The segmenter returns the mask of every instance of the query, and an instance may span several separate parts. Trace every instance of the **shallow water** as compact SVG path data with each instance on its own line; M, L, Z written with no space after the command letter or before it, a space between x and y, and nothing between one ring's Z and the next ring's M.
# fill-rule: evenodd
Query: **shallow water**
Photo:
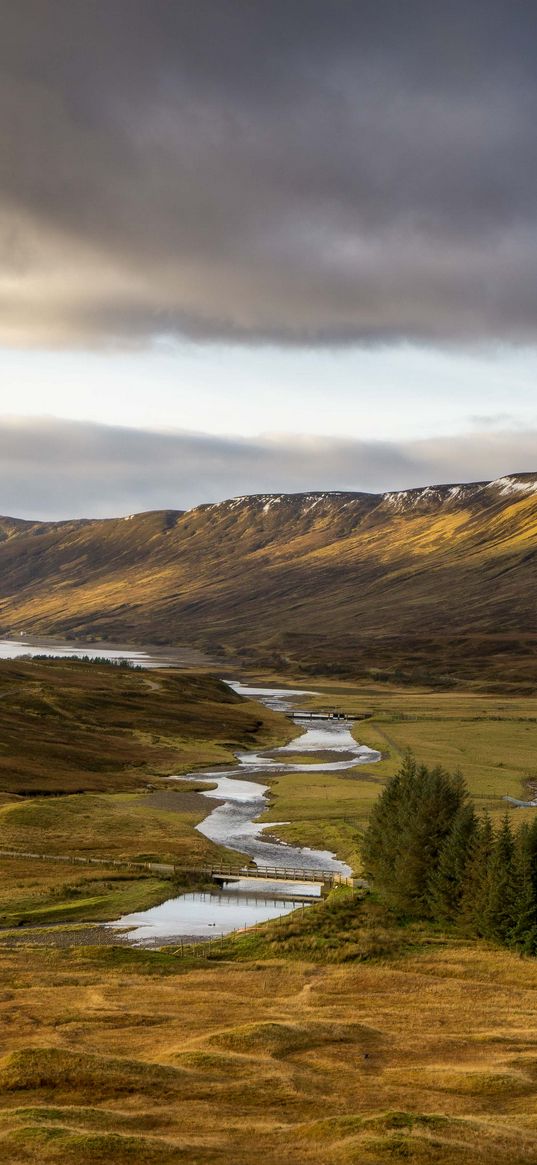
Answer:
M289 913L303 905L305 900L320 898L321 884L271 881L245 877L224 883L219 891L186 893L150 909L125 916L119 923L105 924L116 928L120 926L132 927L127 937L131 942L142 945L165 942L181 936L213 938Z
M281 773L342 771L379 760L380 754L356 742L347 721L327 721L313 725L307 720L295 720L296 725L303 728L303 734L280 748L253 753L237 753L237 766L227 770L212 770L169 779L185 781L210 781L215 787L204 791L203 795L209 799L224 800L224 804L217 806L196 828L212 841L248 855L257 865L281 868L316 869L348 875L351 869L329 851L289 845L276 839L267 840L262 836L265 830L275 830L277 823L261 823L257 820L266 809L267 784L242 779L249 776L261 777L265 774L270 777ZM295 700L315 693L298 690L253 688L235 682L231 686L240 694L255 697L270 706L277 704L285 712L295 705ZM292 763L292 753L312 753L312 760ZM323 754L346 754L339 760L323 760Z
M104 658L113 661L127 660L134 664L146 667L158 665L157 661L153 661L149 654L141 650L105 648L99 644L77 645L69 642L56 644L40 643L38 639L21 638L16 640L6 639L0 640L0 659L8 659L39 655L55 658L74 656L78 658Z
M289 845L282 841L263 837L264 831L277 829L278 823L260 823L257 819L266 811L269 785L243 778L290 772L338 771L379 760L380 754L356 742L347 721L328 721L321 724L294 720L304 733L280 748L252 753L237 753L237 765L226 770L208 770L170 779L176 781L206 781L214 786L202 792L203 796L220 802L196 828L210 840L250 857L257 866L297 871L311 869L349 875L351 869L329 851ZM297 908L305 897L320 896L320 884L265 880L252 885L252 879L245 877L225 886L221 892L184 894L148 911L126 916L110 926L134 927L126 937L134 943L145 945L177 939L182 936L213 937L285 914ZM297 690L255 688L236 683L231 685L239 694L255 697L271 707L287 712L297 701L315 693ZM312 761L292 762L293 753L300 755L311 753ZM327 755L342 754L341 760L323 760L323 753Z
M46 638L21 636L14 639L0 639L0 659L41 656L56 658L75 656L79 658L103 658L115 662L125 660L144 669L167 667L188 667L205 666L210 663L209 658L196 649L190 647L156 648L150 651L118 645L106 647L101 643L85 643L66 641L52 641Z
M118 922L105 925L115 927L132 927L127 936L129 941L137 945L164 944L179 938L213 938L272 919L291 912L302 905L302 898L272 898L252 891L234 892L225 890L221 892L194 892L181 895L148 910L125 916Z

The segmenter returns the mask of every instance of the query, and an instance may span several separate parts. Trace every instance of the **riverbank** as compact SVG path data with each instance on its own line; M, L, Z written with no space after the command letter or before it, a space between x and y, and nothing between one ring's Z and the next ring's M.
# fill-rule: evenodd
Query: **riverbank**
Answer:
M408 749L429 766L440 764L451 770L461 768L478 810L486 810L497 821L506 810L505 794L521 800L533 800L532 782L537 782L537 695L492 694L480 691L438 691L424 685L413 687L384 682L354 682L321 677L312 684L310 676L301 676L305 686L316 688L317 694L310 697L308 705L315 709L347 710L365 718L351 726L355 739L382 753L382 759L377 765L360 767L360 781L354 785L353 817L359 830L365 825L375 796L374 782L393 775ZM280 778L274 788L274 814L292 821L292 831L283 835L292 840L311 837L315 845L319 805L315 806L312 817L297 784L296 794L288 778ZM328 777L326 784L318 789L315 799L335 808L333 819L335 831L345 836L344 820L348 817L342 779L334 782ZM534 809L519 809L516 819L533 818ZM276 676L265 673L265 682L275 682ZM298 675L289 679L290 685L301 683ZM337 812L336 804L339 799L341 813ZM255 672L255 681L263 674Z
M236 748L280 744L296 732L286 719L271 710L240 698L214 677L165 671L148 674L99 664L86 664L63 660L31 661L0 661L0 791L0 845L7 849L110 860L167 861L192 867L224 858L224 850L196 831L195 826L207 813L207 802L198 794L195 780L175 795L164 779L170 772L189 771L196 765L232 762ZM144 909L169 895L169 885L159 877L75 866L9 860L3 861L0 885L0 922L7 926L31 922L112 919L137 908Z
M324 769L333 772L346 771L377 756L354 742L347 722L340 721L314 726L296 721L292 728L297 738L274 749L237 753L235 766L222 772L218 769L195 774L199 792L185 791L189 809L198 815L199 804L204 797L215 807L195 825L197 832L216 846L236 852L262 866L323 870L328 873L351 874L350 868L326 848L292 847L276 838L264 838L264 825L257 820L266 808L265 796L268 786L244 777L272 778L275 773L305 773L309 779ZM207 895L207 901L190 893L150 906L147 911L122 914L117 923L117 927L133 926L131 941L176 941L191 933L185 927L194 926L193 933L207 938L207 930L214 927L222 933L295 909L294 890L290 885L285 903L281 890L278 901L259 900L255 906L239 891L232 900L229 886L225 893ZM140 809L148 826L154 812L178 812L182 794L165 793L161 790L138 799L128 798L131 813ZM254 690L235 684L236 699L247 693L249 697L260 697L267 708L287 711L310 693L301 691ZM65 906L48 909L53 921L61 921L63 916L95 915L97 899L77 903ZM57 853L80 853L71 836L68 848L58 845L57 805L53 805L49 808L47 843L53 838ZM191 898L196 898L199 917L190 913ZM193 773L183 777L170 777L170 781L191 781ZM62 797L62 812L72 799ZM26 922L29 918L22 912L19 921ZM123 794L120 805L125 809L126 799ZM110 809L110 795L106 800L106 809ZM80 805L74 804L75 818ZM102 831L103 801L100 825Z
M328 680L306 698L310 707L345 707L370 716L352 725L353 734L366 744L382 749L383 759L374 764L361 764L358 770L272 772L262 778L270 790L259 820L266 842L279 838L293 846L328 850L359 872L359 836L385 776L394 771L407 744L431 764L444 763L462 767L477 805L499 818L505 810L504 793L519 792L530 775L537 748L537 700L477 696L471 693L411 692L373 684L360 688ZM19 799L11 792L0 797L0 823L5 845L35 851L37 837L59 853L74 847L88 856L138 857L144 860L183 860L190 864L224 854L224 849L195 829L208 813L207 799L200 794L200 781L190 781L174 794L176 784L148 774L145 763L131 771L139 786L156 785L150 792L84 794ZM119 882L113 870L99 872L41 867L39 873L20 864L6 868L0 889L0 916L15 921L43 920L43 913L66 920L114 919L169 897L169 885L134 879ZM266 732L264 744L278 745L301 730L272 710L228 701L217 705L202 698L190 723L191 740L173 737L173 746L191 749L191 755L215 757L214 748L224 749L228 764L234 757L228 716L241 715L243 728L250 724L249 740ZM76 715L76 702L67 690L36 706L26 669L64 671L97 675L98 665L55 663L21 665L15 661L10 667L24 667L26 677L19 704L0 699L3 739L9 744L8 730L17 730L21 757L28 735L39 743L39 733L48 722L51 734L69 732ZM94 727L83 725L77 746L106 751L112 727L95 729L97 688L85 689ZM117 701L116 710L135 707L138 718L166 711L167 690L147 688L134 705L129 696ZM160 732L139 730L131 737L138 759L142 758ZM42 772L53 783L57 777L56 764L43 736ZM121 676L113 667L102 668L105 697L108 701L110 676ZM315 758L296 751L283 759L311 763ZM14 751L8 761L14 774L20 764ZM115 736L125 748L125 729L116 727ZM92 772L94 779L110 781L110 775ZM515 814L533 817L533 809L520 809ZM216 765L214 785L223 771ZM186 702L180 715L191 716ZM145 675L132 673L138 684ZM197 677L183 676L189 683Z
M214 807L195 829L214 843L241 854L256 867L296 872L296 879L300 879L302 871L311 870L329 876L349 877L351 869L327 848L293 847L274 836L266 838L264 825L259 819L265 808L269 786L259 782L271 780L275 773L304 773L310 781L320 771L338 772L353 769L366 761L373 762L378 756L355 742L346 721L340 720L315 725L295 718L296 738L276 748L253 752L237 752L235 767L223 771L211 770L195 774L199 783L205 781L207 788L201 793ZM269 902L261 884L256 887L225 883L220 894L201 895L185 894L141 913L123 916L115 923L118 927L133 926L129 941L152 945L184 939L186 927L207 938L212 929L223 936L231 931L289 913L298 906L297 892L305 889L291 882L278 884L278 899ZM248 687L236 682L231 685L235 693L259 700L267 707L289 712L303 705L313 692ZM188 776L168 778L174 782L189 781Z

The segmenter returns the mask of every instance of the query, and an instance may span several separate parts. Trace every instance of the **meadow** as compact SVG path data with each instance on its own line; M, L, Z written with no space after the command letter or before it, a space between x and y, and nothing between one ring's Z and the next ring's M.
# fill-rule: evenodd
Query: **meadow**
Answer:
M3 1036L0 1064L0 1152L9 1164L49 1162L53 1165L180 1165L251 1165L253 1151L269 1165L376 1165L400 1159L423 1165L465 1165L470 1161L519 1164L537 1161L537 964L509 953L435 933L434 928L397 929L372 906L347 902L324 904L264 927L210 958L187 961L171 951L142 951L109 947L34 951L16 947L0 950L0 1008Z
M269 710L240 698L216 677L168 668L148 671L63 659L29 660L0 660L0 793L23 796L144 789L154 779L198 767L232 761L235 748L280 742L291 726Z
M274 747L299 731L289 721L255 703L242 701L212 677L162 671L147 674L93 665L51 661L4 664L0 672L5 698L0 700L0 728L4 732L0 768L9 791L0 795L0 845L15 850L194 865L221 858L224 852L195 830L209 809L195 781L174 789L165 776L233 760L235 747ZM426 764L462 769L477 806L498 820L507 809L504 794L524 798L537 774L537 698L524 696L495 695L471 691L435 691L382 684L324 680L313 684L318 694L308 698L308 706L341 709L367 718L353 722L354 737L382 753L382 760L349 771L282 774L270 779L269 805L262 819L277 822L276 835L289 842L331 849L360 873L360 836L384 780L396 770L407 748ZM12 860L5 862L0 911L5 924L47 917L77 921L116 917L124 900L145 903L168 893L167 883L148 891L139 875L86 891L86 882L95 882L93 872L72 868L64 874L55 867L45 876L43 863L35 864L27 874L16 869ZM22 757L26 766L25 780L43 786L49 772L51 789L65 788L62 796L20 795ZM58 748L68 740L70 753L60 768L57 762ZM534 810L515 810L514 822L533 817ZM99 768L87 766L88 740ZM262 674L264 684L279 679Z
M537 790L537 697L500 695L471 691L441 691L383 684L327 680L311 683L317 694L308 698L308 708L341 710L365 717L352 723L353 736L361 743L381 752L381 761L362 765L351 771L306 774L298 773L280 775L270 781L270 806L262 820L289 823L275 830L287 842L330 848L360 872L360 836L383 781L395 772L408 749L426 766L442 765L450 770L461 769L478 810L486 810L497 822L508 809L516 822L533 818L534 810L509 810L504 795L531 800L533 783Z
M91 924L152 904L180 891L180 884L153 873L9 858L2 861L0 971L0 1156L12 1165L180 1165L252 1165L252 1145L268 1165L378 1165L400 1159L420 1165L453 1165L537 1162L537 962L427 924L396 921L378 901L340 890L321 903L197 953L91 945ZM22 682L0 706L11 727L0 809L2 846L99 857L200 863L218 850L194 829L208 810L193 781L175 790L165 779L171 765L213 764L217 756L229 763L234 747L275 747L297 731L288 721L253 704L223 699L216 680L183 676L182 698L173 675L121 674L88 666L81 672L24 664ZM365 715L352 726L356 739L382 751L382 761L339 773L285 774L271 779L267 820L290 822L276 828L277 835L333 849L358 869L360 834L382 785L408 747L424 762L462 768L477 805L503 815L503 794L520 795L533 778L537 739L537 703L534 698L326 681L313 683L319 693L310 703ZM31 772L40 791L22 796L17 757L24 754L24 724L38 756L39 725L24 717L24 676L42 688L43 753ZM73 710L69 766L56 770L53 725L64 739L56 708ZM83 735L108 763L99 771L81 767ZM43 795L45 755L55 782L65 789L58 796ZM135 725L121 710L129 702L123 683L134 684ZM76 730L74 705L93 690ZM106 752L113 738L133 753ZM515 823L534 811L515 811Z
M213 676L163 670L148 672L51 658L45 661L1 661L0 666L0 789L0 849L66 856L133 861L160 861L192 866L223 858L225 852L198 833L194 826L208 814L207 801L200 796L195 780L177 788L166 776L233 761L235 748L269 746L291 737L296 729L282 717L253 702L243 700ZM93 870L79 866L4 858L0 883L0 922L5 927L32 923L60 923L113 919L127 911L148 906L171 895L169 880L103 868Z

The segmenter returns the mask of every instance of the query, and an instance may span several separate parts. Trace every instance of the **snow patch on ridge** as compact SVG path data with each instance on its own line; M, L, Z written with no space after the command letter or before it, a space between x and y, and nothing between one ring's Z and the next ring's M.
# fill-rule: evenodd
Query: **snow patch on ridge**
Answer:
M432 503L439 506L443 506L459 501L465 501L468 497L473 496L482 488L482 483L466 485L430 486L422 488L399 491L391 491L381 496L381 504L391 509L395 512L399 512L419 506Z
M494 490L504 496L520 494L530 495L537 494L537 475L525 477L514 475L509 475L497 479L490 483L489 488Z
M368 504L373 508L379 507L399 513L425 507L429 509L461 505L481 497L483 504L489 504L492 491L503 498L537 495L537 473L506 475L493 481L445 484L389 491L383 494L349 491L312 491L300 493L272 493L241 495L221 502L200 505L190 512L218 511L222 514L248 509L267 515L283 506L288 513L306 515L320 510L324 515L332 504L338 513Z

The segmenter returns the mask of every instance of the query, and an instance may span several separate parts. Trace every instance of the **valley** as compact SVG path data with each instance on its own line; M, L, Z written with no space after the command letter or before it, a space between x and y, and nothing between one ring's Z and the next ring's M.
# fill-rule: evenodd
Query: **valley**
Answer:
M12 1165L125 1165L130 1159L155 1165L241 1163L250 1165L253 1139L269 1165L291 1160L311 1165L378 1165L393 1157L428 1165L437 1162L537 1162L532 1009L537 983L532 960L421 922L402 925L375 899L339 886L325 899L208 947L138 949L113 936L101 943L102 923L141 913L186 891L202 912L208 888L201 878L182 881L165 874L10 858L0 859L0 1012L4 1042L0 1059L0 1147ZM320 766L297 725L273 708L243 698L212 675L157 668L149 671L66 659L0 660L3 791L0 796L1 844L20 851L40 845L51 854L75 851L89 857L189 862L193 867L230 852L196 828L208 815L206 769L216 784L243 756L246 782L254 780L263 756L276 767L262 772L270 794L260 820L287 844L329 850L360 873L360 834L379 792L409 747L429 762L463 767L475 802L499 821L505 810L504 794L518 795L531 785L537 742L537 700L532 696L318 678L307 696L307 708L346 711L361 718L333 728L382 755L336 769L334 745ZM267 671L249 676L248 689L287 688L281 676ZM171 785L169 775L193 771L200 774ZM532 821L534 810L516 810L512 819Z
M361 0L0 0L0 386L0 1165L537 1165L537 134L537 7L530 4Z
M537 610L534 545L537 528L537 476L520 473L488 483L431 487L388 494L323 493L252 496L199 507L189 511L156 511L117 519L40 522L0 519L0 634L63 635L75 643L86 639L203 648L222 665L271 668L289 675L336 675L412 683L532 692L537 654Z
M338 767L337 754L328 752L323 764L297 740L294 754L277 749L305 730L274 709L241 697L213 676L166 669L146 671L66 660L1 660L0 836L3 849L59 855L73 853L88 858L171 863L191 869L229 856L229 833L211 836L196 828L210 812L204 770L210 769L213 791L226 772L234 771L236 750L242 752L242 778L268 786L268 802L257 807L269 841L272 823L277 823L276 834L288 845L328 851L361 874L360 835L384 781L395 772L408 748L427 764L443 764L463 770L477 808L499 821L506 809L505 796L527 799L537 778L537 698L511 696L323 679L305 699L308 707L340 709L364 717L348 723L357 744L374 751ZM170 878L112 869L69 868L4 859L0 912L2 926L55 923L70 925L114 918L170 897ZM260 676L260 690L276 686L278 676ZM196 770L188 781L170 782L170 776ZM533 810L516 810L516 821L532 818ZM260 750L271 759L267 770L255 757Z

